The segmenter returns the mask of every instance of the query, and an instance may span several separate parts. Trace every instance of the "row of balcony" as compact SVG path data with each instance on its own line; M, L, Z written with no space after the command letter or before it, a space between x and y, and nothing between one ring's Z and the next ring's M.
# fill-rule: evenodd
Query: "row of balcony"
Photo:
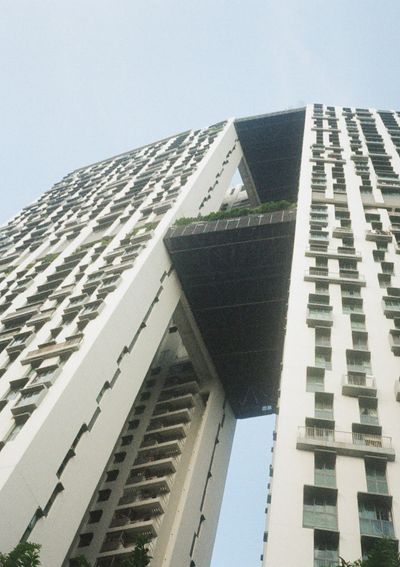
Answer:
M355 432L347 432L337 431L333 429L310 426L300 426L298 431L297 448L301 450L311 451L329 449L336 451L340 455L358 456L375 455L385 457L390 461L394 461L395 454L390 437L367 433Z
M139 537L151 540L157 537L157 532L161 522L161 518L157 517L150 522L148 526L135 528L133 527L128 530L109 532L106 537L101 549L100 557L103 557L108 554L111 555L127 553L133 551ZM106 565L106 563L101 563L98 561L97 565ZM150 543L149 549L150 553L152 548Z
M359 286L366 286L365 278L359 274L357 270L347 270L343 269L338 272L332 272L325 268L309 267L305 272L305 281L317 282L320 281L333 283L346 284L356 284Z

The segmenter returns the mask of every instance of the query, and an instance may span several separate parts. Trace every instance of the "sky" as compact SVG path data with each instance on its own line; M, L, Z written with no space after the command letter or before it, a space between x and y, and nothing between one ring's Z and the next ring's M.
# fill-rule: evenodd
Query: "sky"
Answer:
M71 170L190 128L203 127L231 116L246 116L297 107L310 102L400 110L400 67L399 0L160 0L0 0L0 224L11 217ZM264 526L265 495L273 418L259 418L239 423L232 456L212 567L246 567L259 564Z

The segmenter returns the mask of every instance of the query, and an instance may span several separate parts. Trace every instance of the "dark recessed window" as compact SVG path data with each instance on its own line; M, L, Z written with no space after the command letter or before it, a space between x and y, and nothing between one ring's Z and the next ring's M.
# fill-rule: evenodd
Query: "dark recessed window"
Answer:
M95 523L99 522L102 516L103 511L101 510L95 510L91 512L90 512L88 521L89 525L91 523Z
M93 538L93 533L84 533L86 534L81 534L79 537L79 542L78 547L84 547L89 546Z
M119 474L119 470L113 470L108 472L107 472L105 481L108 482L115 481Z

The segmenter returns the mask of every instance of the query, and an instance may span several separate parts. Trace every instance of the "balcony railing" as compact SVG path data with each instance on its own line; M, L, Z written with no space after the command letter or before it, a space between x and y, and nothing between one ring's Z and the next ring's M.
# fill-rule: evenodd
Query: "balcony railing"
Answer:
M156 534L150 529L142 530L138 533L136 538L126 538L123 533L119 536L114 538L106 539L103 544L101 548L101 553L106 553L112 551L120 551L122 552L134 549L137 540L137 537L154 538Z
M322 428L310 426L301 426L298 433L297 448L303 450L313 451L317 449L331 448L336 450L338 454L354 456L362 456L372 454L385 456L388 460L393 461L395 457L395 453L392 447L391 438L374 434L355 432L342 432L327 428Z
M145 523L150 522L156 523L156 521L163 512L163 510L159 507L155 507L146 511L147 512L140 515L129 514L129 509L126 514L120 513L113 518L110 525L110 528L120 527L125 526L129 527L133 527L136 525Z
M342 394L353 397L366 396L375 397L377 392L375 381L373 377L362 373L358 374L347 374L343 376L342 387Z
M137 474L133 474L129 476L126 482L126 486L130 485L141 486L145 488L159 484L170 490L172 486L173 482L173 475L170 471L164 473L160 475L151 475Z
M395 537L393 525L392 521L385 520L365 518L360 517L360 531L361 535L376 537L387 538L393 538Z
M335 560L325 559L314 559L314 567L338 567L340 563L339 564L339 559Z
M323 268L310 267L309 269L305 271L305 281L326 281L334 283L346 283L351 284L353 283L359 286L366 286L364 277L360 275L357 271L349 270L342 270L338 273L339 272L329 272Z
M366 235L366 239L369 240L381 242L391 242L393 237L391 232L390 231L386 231L375 229L376 230L371 230L367 231Z
M39 346L39 348L28 353L26 357L22 360L22 364L30 364L37 361L48 358L53 357L59 356L78 350L83 337L83 334L78 334L68 338L65 342L59 343L47 343L43 345Z

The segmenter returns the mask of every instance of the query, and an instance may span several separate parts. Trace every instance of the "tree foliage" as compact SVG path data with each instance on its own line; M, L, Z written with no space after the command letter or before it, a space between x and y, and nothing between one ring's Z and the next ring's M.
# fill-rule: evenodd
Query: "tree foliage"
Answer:
M236 218L246 216L263 214L280 210L284 210L296 207L296 203L285 200L281 200L277 201L266 202L256 207L252 208L245 207L237 208L225 211L218 211L210 213L204 216L194 217L183 217L175 221L175 226L185 226L196 222L211 221Z
M84 555L80 555L77 557L73 558L73 559L71 562L73 567L92 567L88 560L87 559Z
M138 537L135 548L126 560L122 562L122 567L146 567L149 565L151 558L149 554L148 547L148 540L144 537Z
M0 567L40 567L41 564L39 554L41 545L28 542L22 542L17 545L9 554L5 555L0 553Z
M378 542L368 554L367 558L363 560L359 560L355 562L347 562L342 559L340 567L400 567L400 555L397 550L397 545L392 541L387 539L383 539Z

